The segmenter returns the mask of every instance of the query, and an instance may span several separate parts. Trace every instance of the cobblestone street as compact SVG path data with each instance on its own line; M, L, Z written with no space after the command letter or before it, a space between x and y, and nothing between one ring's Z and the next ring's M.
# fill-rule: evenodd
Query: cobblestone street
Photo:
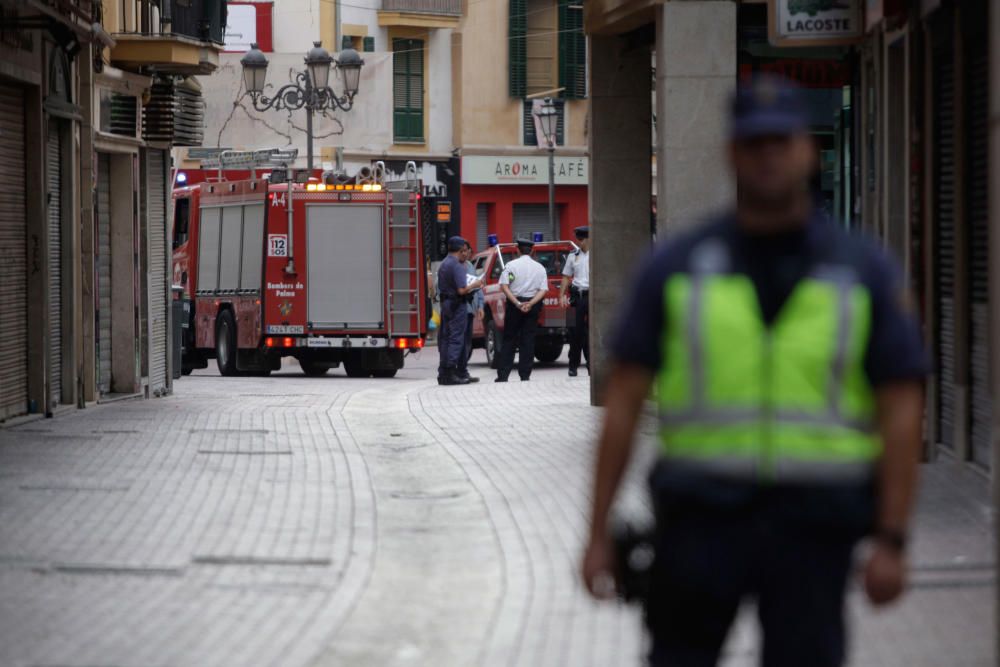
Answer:
M23 667L438 665L638 665L644 649L638 610L589 601L575 581L587 510L593 432L599 413L588 405L588 378L567 378L564 364L538 370L529 384L494 384L479 351L472 371L486 381L469 387L438 387L434 381L435 350L416 356L393 380L350 380L338 369L325 378L306 378L292 362L271 378L221 378L211 368L178 381L170 398L113 403L0 430L0 665ZM914 546L914 588L899 607L873 614L856 591L852 592L853 666L984 666L992 664L993 555L986 479L943 463L926 466ZM759 652L748 615L735 631L727 652L727 665L754 665ZM642 511L644 502L638 470L624 502L630 512Z

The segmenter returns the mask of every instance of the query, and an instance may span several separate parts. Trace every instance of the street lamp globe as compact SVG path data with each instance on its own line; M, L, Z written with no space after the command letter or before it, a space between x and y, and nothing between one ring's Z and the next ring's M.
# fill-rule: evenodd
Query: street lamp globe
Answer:
M251 48L243 57L240 61L242 65L245 85L247 92L254 94L259 94L263 92L268 64L268 60L264 54L259 48L257 43L252 43Z
M364 61L356 50L350 48L342 50L338 55L337 65L341 73L343 81L345 94L350 100L354 97L358 91L361 71Z
M320 89L324 89L328 87L330 70L333 59L327 51L321 46L321 42L315 40L313 48L307 54L305 60L313 87Z
M550 148L555 146L557 136L558 114L558 110L551 97L546 97L543 101L536 113L542 133L547 143Z

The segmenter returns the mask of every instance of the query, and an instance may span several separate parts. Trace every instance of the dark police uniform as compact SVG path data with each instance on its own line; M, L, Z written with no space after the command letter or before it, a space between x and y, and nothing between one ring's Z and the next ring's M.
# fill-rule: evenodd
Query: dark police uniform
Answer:
M470 380L459 381L459 368L463 366L462 357L465 352L465 336L468 319L468 308L467 303L472 297L459 294L458 289L466 287L468 275L466 265L450 254L441 263L438 270L438 288L440 293L441 313L441 323L438 333L439 362L438 379L440 383L465 384ZM449 251L454 251L464 248L465 240L457 237L448 240Z
M687 469L663 453L649 478L657 514L656 556L646 618L654 639L651 657L652 665L713 665L742 599L755 596L765 637L764 665L795 664L793 656L810 655L810 666L841 665L844 654L843 598L854 546L874 525L873 477L823 477L800 482L752 476L722 479L708 469ZM900 271L875 243L853 235L816 213L803 229L756 237L741 229L732 213L662 244L640 269L611 349L617 362L642 366L657 374L664 373L665 355L672 354L663 336L672 327L688 333L685 310L669 311L665 289L697 275L703 249L710 246L723 267L719 275L723 285L733 277L749 278L760 311L756 315L770 333L787 324L789 310L802 309L802 297L791 306L793 292L811 275L853 276L871 301L862 309L868 319L866 347L858 351L859 380L874 389L887 383L921 379L929 369L917 321L906 305ZM734 355L750 351L745 340L720 341L720 349L735 346ZM809 348L822 348L823 340L798 340Z

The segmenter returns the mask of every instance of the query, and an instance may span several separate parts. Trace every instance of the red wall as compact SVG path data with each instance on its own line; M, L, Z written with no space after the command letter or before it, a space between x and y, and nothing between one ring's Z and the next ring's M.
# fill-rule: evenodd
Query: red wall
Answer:
M500 242L512 242L513 226L513 204L519 203L548 204L548 185L463 185L461 193L461 235L474 243L476 238L477 205L481 203L491 204L488 229L490 234L497 234ZM588 224L588 206L587 185L565 185L555 187L555 198L560 224L560 239L571 239L573 228ZM477 252L483 249L475 248Z

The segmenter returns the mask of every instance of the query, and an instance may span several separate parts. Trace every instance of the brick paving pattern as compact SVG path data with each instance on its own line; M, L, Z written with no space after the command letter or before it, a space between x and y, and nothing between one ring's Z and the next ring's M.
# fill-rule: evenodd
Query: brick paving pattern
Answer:
M0 666L103 667L245 665L639 665L644 646L639 611L616 604L596 604L584 596L575 578L584 533L596 411L587 405L587 378L567 379L564 366L538 370L528 384L495 385L482 363L472 368L487 381L468 387L439 387L433 382L434 350L417 356L394 380L349 380L339 370L324 378L304 378L293 363L271 378L222 378L207 370L176 382L176 395L151 401L115 403L0 430ZM994 576L986 482L975 474L938 464L926 467L914 548L915 586L903 603L888 612L871 613L856 590L850 600L854 644L852 666L991 665ZM757 640L749 610L732 635L724 663L732 667L755 664ZM648 437L622 503L627 513L645 512L641 467L653 453Z

